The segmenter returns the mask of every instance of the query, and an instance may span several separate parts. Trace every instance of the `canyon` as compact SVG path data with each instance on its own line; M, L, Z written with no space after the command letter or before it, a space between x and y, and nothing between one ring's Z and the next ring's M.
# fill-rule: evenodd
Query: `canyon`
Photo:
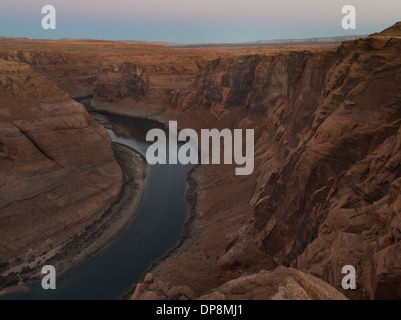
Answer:
M123 176L113 155L110 139L102 126L90 119L86 109L154 119L166 124L173 120L199 133L204 128L254 129L255 139L254 171L248 176L235 176L234 165L198 165L189 173L187 198L191 205L191 213L179 244L154 264L142 282L133 288L133 299L172 299L276 298L333 299L401 299L401 22L379 33L340 44L259 47L171 48L149 44L100 41L2 41L0 48L0 160L1 164L0 223L2 245L0 251L1 270L8 269L22 257L29 258L30 249L46 251L49 245L57 246L83 230L101 216L119 194ZM343 265L353 265L357 271L357 290L343 290L341 286Z

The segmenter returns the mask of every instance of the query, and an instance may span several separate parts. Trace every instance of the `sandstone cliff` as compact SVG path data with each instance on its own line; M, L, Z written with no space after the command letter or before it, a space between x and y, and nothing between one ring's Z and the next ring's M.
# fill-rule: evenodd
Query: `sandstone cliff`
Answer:
M161 121L178 120L180 127L205 128L255 128L255 171L251 176L243 177L234 176L231 166L199 166L191 173L189 197L192 203L194 219L188 230L190 236L176 252L157 267L157 280L178 287L187 285L197 298L229 281L283 265L295 268L324 280L350 298L362 299L401 298L400 250L401 228L400 224L401 128L401 48L400 23L380 34L344 43L339 47L309 47L303 46L279 48L172 49L147 45L134 45L114 43L70 44L48 44L38 48L27 45L24 49L11 45L0 50L0 57L29 64L38 72L56 83L73 97L88 98L87 104L113 112L153 117ZM358 289L345 291L341 287L341 267L347 264L355 265L357 271Z
M5 273L11 269L16 273L20 273L18 266L22 264L29 269L35 267L32 263L42 255L57 247L83 230L101 216L120 192L122 177L121 171L114 157L109 136L105 129L90 117L82 105L70 99L68 95L54 84L38 74L27 64L0 60L0 230L1 238L0 253L1 269ZM4 277L2 282L12 279ZM12 276L13 283L18 280Z
M397 299L401 298L400 249L401 229L400 225L401 125L401 41L398 24L382 34L344 43L335 51L315 52L301 51L285 52L269 56L252 55L215 60L199 74L194 86L198 89L195 96L183 110L191 110L190 106L211 112L219 121L208 121L206 125L216 125L220 121L227 123L232 114L242 117L240 121L231 120L238 127L255 127L258 133L257 152L258 171L254 176L257 181L251 201L251 210L245 205L236 211L246 196L241 198L232 184L234 179L227 178L227 171L208 168L198 169L200 182L197 208L202 216L211 220L198 226L204 233L191 249L161 264L159 278L182 283L189 283L200 292L228 278L218 270L232 270L229 277L235 277L245 270L252 270L252 263L257 263L257 268L289 265L315 275L341 290L341 268L349 263L357 269L358 290L342 292L350 298L379 299ZM223 227L234 213L238 220L245 219L240 210L250 210L253 214L249 221L252 226L244 237L230 233L231 227ZM186 260L198 255L205 256L196 261L215 273L208 276ZM214 239L226 244L226 248L214 248L205 238L216 225ZM249 237L267 254L262 257L253 253ZM216 236L217 230L226 230L226 239ZM240 179L236 179L245 194L249 191ZM225 190L203 180L209 180L224 185ZM181 279L186 275L186 280L180 281L173 270L178 268ZM211 283L200 285L201 277L207 277ZM221 195L226 192L232 192L230 200ZM236 221L237 228L245 223ZM225 222L215 222L227 218Z
M276 106L278 112L272 112L273 126L281 126L282 135L274 138L279 145L282 163L273 170L254 196L255 217L254 230L259 246L279 264L289 264L312 273L339 288L341 280L341 267L346 264L354 265L358 271L358 279L361 290L346 293L351 297L380 298L400 298L399 284L401 279L400 268L399 242L401 238L399 196L400 179L401 107L400 91L401 85L401 38L380 36L367 38L345 43L338 49L337 56L327 73L316 104L308 111L309 103L303 104L299 111L294 113L292 108ZM292 123L305 116L302 131L293 128ZM314 87L309 87L309 93L314 96ZM293 140L295 132L299 136Z

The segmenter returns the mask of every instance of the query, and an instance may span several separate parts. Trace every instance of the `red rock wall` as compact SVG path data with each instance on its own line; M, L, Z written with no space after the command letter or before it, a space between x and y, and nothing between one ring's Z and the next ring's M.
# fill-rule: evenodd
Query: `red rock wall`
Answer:
M0 230L2 242L0 248L0 261L10 261L15 264L15 259L28 259L54 248L81 231L98 219L116 198L121 189L122 177L121 170L114 157L109 136L105 129L90 117L82 105L70 99L66 93L37 73L27 64L5 61L0 59L0 220Z
M278 265L289 265L310 273L340 288L342 266L348 264L356 266L359 290L342 292L350 298L401 298L400 249L401 229L400 221L401 133L401 41L399 37L376 35L368 38L346 42L339 48L316 48L256 49L222 52L186 52L163 49L163 53L142 55L137 52L95 55L82 68L62 59L42 67L39 63L34 68L53 80L73 96L79 92L68 83L81 82L86 94L94 94L97 99L110 102L124 102L132 108L166 110L166 114L181 119L182 125L197 128L212 126L254 127L256 134L256 172L249 177L256 186L251 200L253 217L250 234L260 249ZM217 171L212 173L221 188L228 194L239 186L226 177L227 170ZM237 197L228 201L225 196L216 201L215 209L226 204L225 211L235 207ZM0 53L4 57L36 61L38 53L32 52L24 59L20 53ZM42 59L46 59L52 53L44 52ZM213 208L203 198L204 207ZM213 182L203 183L213 189ZM90 55L83 55L83 62Z

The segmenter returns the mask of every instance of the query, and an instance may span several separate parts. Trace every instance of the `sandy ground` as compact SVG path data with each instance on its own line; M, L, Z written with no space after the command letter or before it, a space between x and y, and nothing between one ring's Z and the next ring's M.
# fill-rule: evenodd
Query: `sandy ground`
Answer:
M8 277L19 285L8 288L0 292L0 295L19 290L26 290L25 286L20 284L39 279L40 271L42 266L48 264L53 265L59 274L65 271L96 252L103 247L117 236L131 220L140 205L145 187L145 181L147 165L145 159L131 148L117 143L113 143L113 147L116 158L123 171L124 177L123 186L118 198L102 216L100 219L90 226L83 232L79 234L60 247L55 248L48 252L45 256L41 256L30 263L19 265L11 269Z

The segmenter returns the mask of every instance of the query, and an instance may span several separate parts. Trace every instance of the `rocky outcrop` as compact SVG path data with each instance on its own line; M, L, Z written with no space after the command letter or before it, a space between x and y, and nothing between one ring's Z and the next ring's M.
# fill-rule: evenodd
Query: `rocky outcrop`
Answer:
M147 274L143 283L138 284L131 300L185 300L189 299L208 300L348 300L345 296L324 281L295 269L289 268L279 267L272 271L267 271L263 270L257 273L240 277L229 281L223 284L211 292L198 297L194 294L188 286L173 286L162 281L155 281L151 273Z
M114 157L109 136L105 129L90 117L82 105L70 99L68 95L54 84L38 74L27 64L0 60L0 229L1 239L0 252L1 270L4 276L11 268L17 272L20 264L26 265L72 238L98 219L116 198L120 191L122 180L121 170Z
M324 281L295 269L289 268L279 267L272 271L267 271L263 270L256 274L248 275L227 282L208 294L201 296L198 300L236 300L240 299L253 300L348 300L345 296Z
M169 283L162 281L155 281L152 273L148 273L145 277L144 282L137 284L135 291L131 298L133 300L192 300L196 299L195 293L187 286L173 286Z

